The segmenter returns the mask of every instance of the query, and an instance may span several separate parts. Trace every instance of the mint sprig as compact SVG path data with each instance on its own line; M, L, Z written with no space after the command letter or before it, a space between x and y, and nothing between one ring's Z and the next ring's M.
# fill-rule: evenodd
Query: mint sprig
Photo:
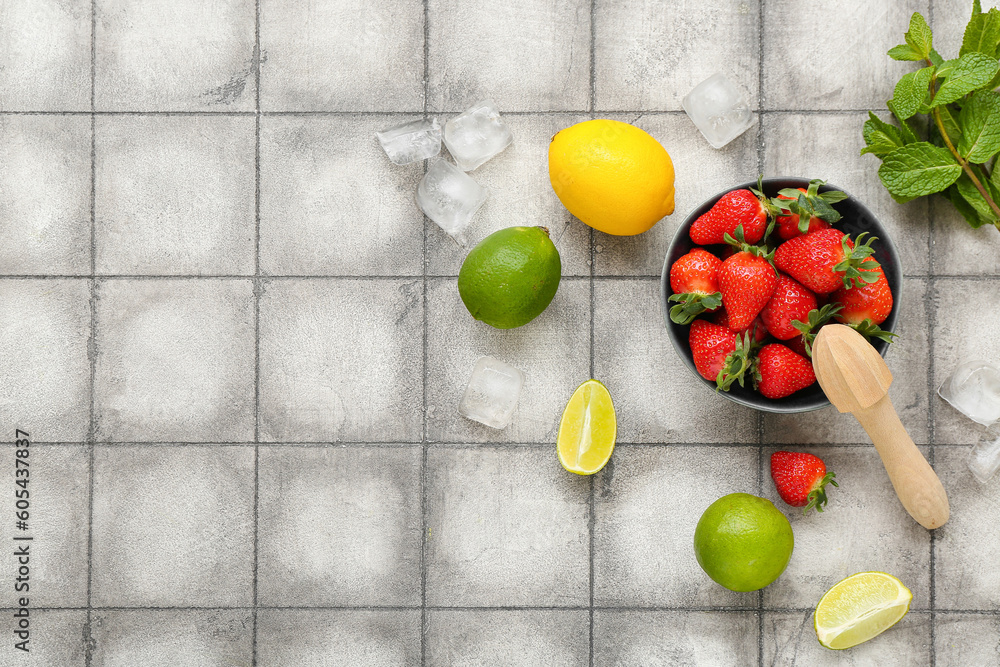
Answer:
M974 0L971 17L966 27L958 57L945 60L933 47L933 35L925 19L918 12L912 15L903 43L889 50L888 55L895 60L918 63L921 67L904 75L895 86L887 107L898 126L872 113L862 127L865 145L860 154L873 154L882 161L878 174L883 184L897 202L904 203L919 197L939 193L954 205L973 228L988 224L1000 228L1000 179L996 157L1000 151L1000 93L995 91L1000 85L1000 8L982 12L980 0ZM927 123L918 122L921 115L929 118Z

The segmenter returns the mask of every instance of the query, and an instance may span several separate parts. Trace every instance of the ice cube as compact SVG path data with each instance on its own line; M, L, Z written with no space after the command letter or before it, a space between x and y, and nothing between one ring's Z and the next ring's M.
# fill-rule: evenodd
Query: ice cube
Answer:
M485 201L488 191L477 183L468 175L443 159L437 158L432 160L426 174L419 183L416 197L418 206L428 217L437 224L461 246L466 246L465 232L473 216Z
M961 363L938 389L939 395L972 420L986 426L994 424L1000 417L1000 370L984 361L975 360Z
M483 356L476 361L463 397L459 405L459 413L467 418L496 429L502 429L510 423L524 382L524 374L518 369L490 356Z
M1000 468L1000 430L994 427L988 429L984 435L973 448L968 461L969 469L980 483L986 483Z
M444 142L459 167L465 171L472 171L505 149L512 141L512 135L508 127L499 114L492 101L487 100L478 103L468 110L447 122L444 131Z
M440 152L442 137L441 127L436 119L418 119L375 133L378 139L389 158L394 164L404 165L435 156Z
M682 107L707 140L714 148L720 149L747 130L753 124L753 114L742 90L722 74L717 72L699 84L682 99Z

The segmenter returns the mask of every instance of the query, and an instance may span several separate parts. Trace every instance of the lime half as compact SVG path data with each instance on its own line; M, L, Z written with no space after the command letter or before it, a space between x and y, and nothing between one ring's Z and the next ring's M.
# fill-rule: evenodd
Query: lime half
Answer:
M814 615L814 626L820 643L827 648L839 650L855 646L871 639L894 625L907 614L912 598L912 592L896 577L882 572L863 572L851 576L837 583L819 600Z
M594 474L603 468L611 457L616 439L616 416L610 393L601 382L592 379L583 383L576 389L563 412L557 438L557 451L560 462L567 471L582 475Z

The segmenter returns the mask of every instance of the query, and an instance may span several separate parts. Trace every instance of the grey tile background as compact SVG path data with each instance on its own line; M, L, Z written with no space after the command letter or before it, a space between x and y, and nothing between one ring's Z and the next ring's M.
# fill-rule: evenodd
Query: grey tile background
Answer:
M913 10L929 16L942 54L956 50L969 8L951 0L812 3L801 0L729 0L719 3L506 0L493 4L462 0L0 0L0 422L32 433L33 530L36 540L32 665L835 665L1000 665L1000 582L996 485L978 486L964 465L968 447L981 433L933 393L952 367L971 354L998 361L1000 236L972 229L937 201L895 205L876 179L876 159L858 154L867 109L881 109L904 65L881 55L900 40ZM929 534L906 518L862 430L832 408L790 418L758 414L712 395L693 379L670 348L657 300L664 250L684 217L706 197L760 174L822 176L861 198L885 223L903 257L900 339L889 356L895 405L951 493L952 520ZM528 327L501 333L468 319L454 283L465 252L420 214L412 198L424 167L390 165L372 136L375 131L428 114L443 121L484 97L495 100L514 132L515 144L473 174L491 193L469 230L470 243L513 224L545 224L560 248L565 278L550 308ZM677 169L677 211L640 238L595 233L564 211L547 182L546 145L557 130L595 115L633 122L664 143ZM743 490L775 499L767 458L778 447L810 450L825 458L841 482L823 516L788 511L797 540L786 574L762 593L734 594L708 581L689 548L700 511L722 494ZM817 645L810 612L822 592L842 576L868 568L893 572L914 591L913 611L890 633L852 651L832 653ZM574 388L589 376L605 381L617 403L620 441L610 466L591 479L562 472L552 451L559 413ZM711 150L680 109L682 95L717 69L743 85L758 112L755 126L723 150ZM455 410L476 357L490 353L527 371L527 382L511 427L497 432L461 418ZM13 446L0 445L0 479L12 484ZM24 664L4 643L0 665ZM0 582L10 580L12 563L2 561ZM0 541L9 544L12 527L3 520ZM0 608L14 604L5 586Z

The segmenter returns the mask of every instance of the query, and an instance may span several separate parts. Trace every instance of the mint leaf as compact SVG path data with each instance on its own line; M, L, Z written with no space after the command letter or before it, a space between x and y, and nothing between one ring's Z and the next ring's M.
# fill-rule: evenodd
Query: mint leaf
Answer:
M929 57L929 59L933 65L937 66L941 66L943 64L944 60L936 50L932 48Z
M863 136L867 142L870 136L876 132L880 132L886 135L895 143L900 147L905 143L901 136L899 128L881 120L877 115L869 110L869 120L864 123L863 130Z
M978 52L971 52L960 57L945 81L938 90L930 106L935 107L953 102L967 94L989 83L1000 70L1000 63L994 58Z
M886 53L893 59L899 61L919 61L924 60L923 56L916 52L912 47L907 44L902 44L892 48Z
M936 75L939 82L942 82L949 77L958 61L958 58L947 60L936 66L938 67Z
M954 147L960 142L963 132L959 123L949 106L944 105L938 108L941 120L949 139ZM935 124L931 122L932 127L937 128Z
M906 122L905 120L901 119L896 110L893 100L889 100L886 104L888 109L893 113L900 125L899 129L900 135L904 142L904 144L908 144L917 142L918 138Z
M942 194L967 221L973 228L978 228L982 226L985 221L981 219L975 209L962 196L958 191L957 185L952 185Z
M924 18L920 14L915 12L911 18L909 29L904 35L906 43L923 59L928 58L932 47L932 33Z
M972 163L983 164L1000 151L1000 94L990 91L979 91L974 94L969 102L965 104L960 114L960 121L965 130L958 146L958 152Z
M860 155L873 154L881 158L896 150L900 145L892 141L893 140L883 133L877 132L867 146L860 151Z
M989 181L994 190L1000 191L1000 169L997 169L995 165L989 177Z
M957 191L976 213L981 220L980 224L986 223L993 224L998 220L996 216L985 199L972 182L968 175L963 173L955 183ZM981 226L979 225L972 225L975 227Z
M989 12L976 14L972 18L966 28L959 56L974 52L979 52L991 57L997 57L997 49L1000 42L1000 11L993 7Z
M936 69L933 65L904 75L897 84L894 91L893 102L897 116L902 120L906 120L914 115L927 95L929 83Z
M863 137L867 145L860 153L862 155L871 153L881 157L904 145L899 129L881 120L874 113L869 112L870 119L863 124ZM821 196L830 203L835 203L841 199L829 200L826 195L834 193L822 193Z
M899 148L886 156L878 172L880 179L889 192L895 196L912 198L941 191L953 183L962 172L962 167L957 164L949 151L926 142L917 142Z

